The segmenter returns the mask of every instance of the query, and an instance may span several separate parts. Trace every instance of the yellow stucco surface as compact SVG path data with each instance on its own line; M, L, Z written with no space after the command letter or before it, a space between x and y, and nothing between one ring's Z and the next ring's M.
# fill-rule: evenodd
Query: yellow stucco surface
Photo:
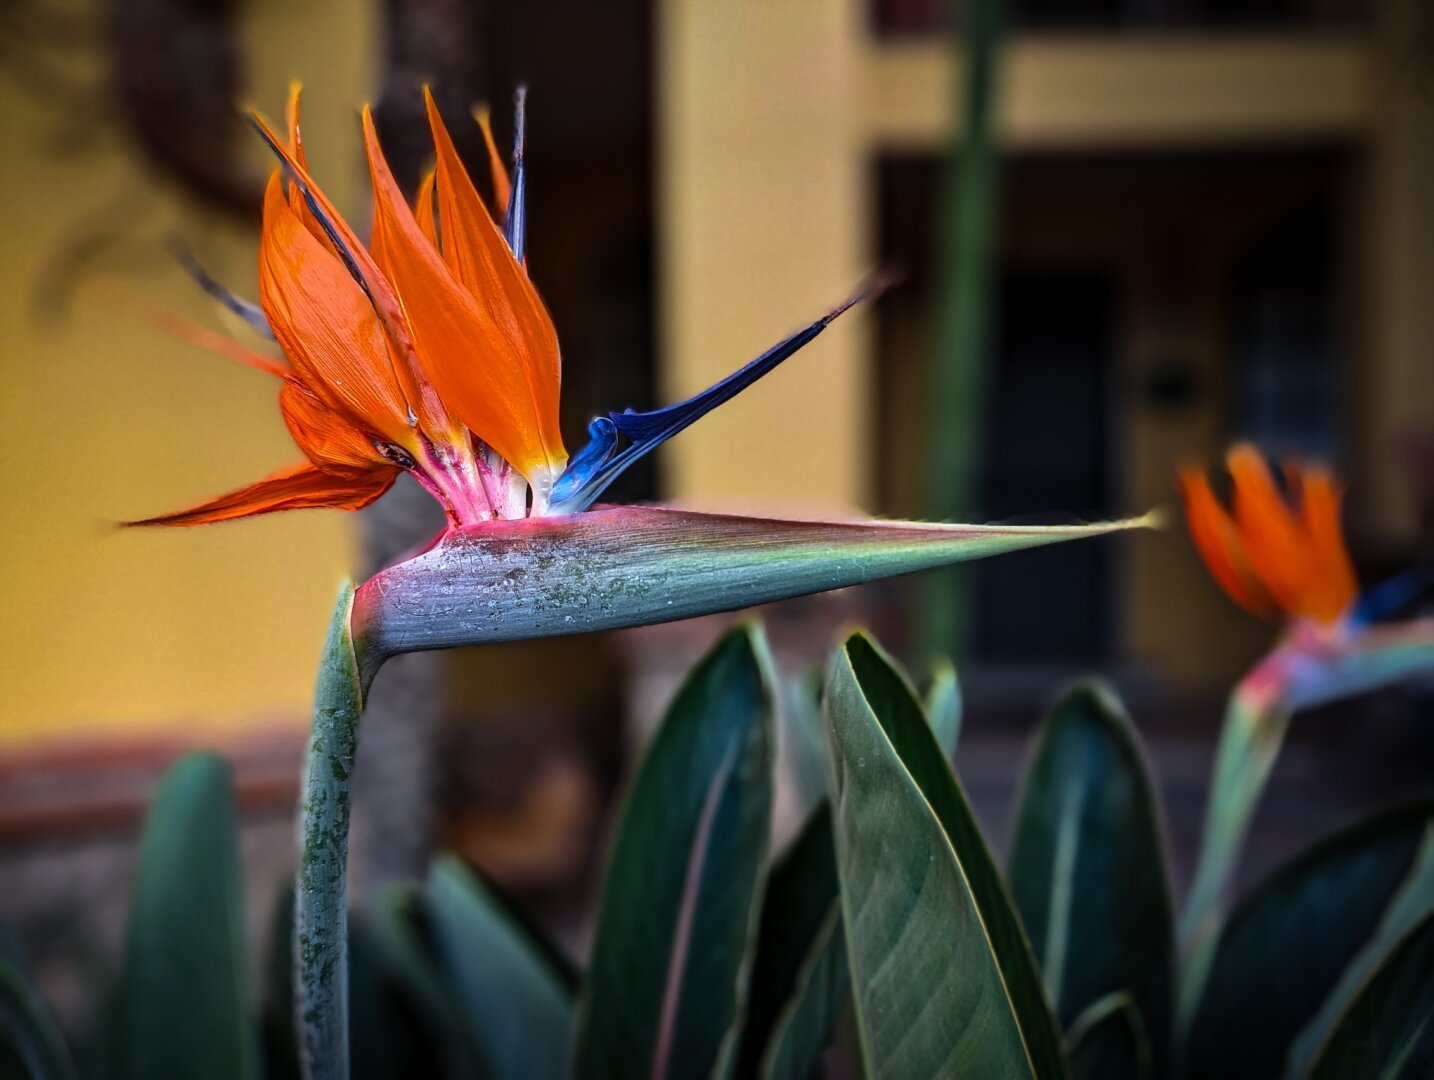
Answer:
M159 249L166 231L182 233L235 288L253 292L257 233L194 205L157 177L114 124L74 154L55 153L57 114L7 82L0 85L0 186L5 256L0 262L0 365L0 565L0 749L82 737L181 733L198 740L249 725L302 724L306 714L316 660L336 588L355 556L353 522L338 512L297 513L215 527L174 531L118 529L118 521L176 509L251 480L299 456L280 420L272 380L161 335L138 314L143 305L183 312L217 328L216 312ZM305 129L315 166L343 207L363 207L355 109L368 92L374 38L367 8L325 3L250 6L243 36L251 98L279 116L287 81L301 76L308 87ZM73 246L101 235L109 238L66 294L65 311L41 302L38 289ZM254 169L267 168L258 145L249 148Z

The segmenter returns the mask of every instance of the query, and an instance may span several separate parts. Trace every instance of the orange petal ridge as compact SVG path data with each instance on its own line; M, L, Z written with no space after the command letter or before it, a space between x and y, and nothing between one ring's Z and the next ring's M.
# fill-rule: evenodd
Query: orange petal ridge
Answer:
M1344 539L1340 519L1342 489L1327 470L1315 468L1303 471L1301 485L1300 513L1316 572L1305 606L1306 613L1320 621L1331 622L1341 617L1357 599L1359 589L1357 579Z
M379 145L370 110L364 110L364 127L374 198L373 255L397 291L410 318L423 369L457 417L540 490L550 485L566 461L557 422L559 365L556 336L540 300L476 196L444 133L438 148L438 198L443 247L453 246L455 263L475 275L476 290L467 290L420 228L390 172Z
M386 338L368 299L336 256L306 229L287 203L277 173L271 179L266 194L260 252L260 297L267 318L300 380L327 403L390 441L406 446L414 436L408 421L408 403L395 377Z
M390 364L416 425L434 433L451 431L452 427L442 402L421 374L409 318L393 286L380 270L378 262L362 244L333 205L259 113L251 113L255 124L269 146L282 160L293 184L307 193L334 231L334 236L327 238L336 254L341 251L348 269L368 298L391 345ZM328 229L320 225L327 237Z
M1234 513L1245 554L1252 568L1281 609L1290 614L1303 613L1305 599L1318 572L1302 528L1279 489L1263 456L1252 446L1240 444L1227 454L1227 467L1232 477Z
M423 234L436 249L440 249L440 237L438 231L435 200L436 169L431 168L426 171L421 179L414 201L414 211L415 217Z
M126 524L132 526L189 526L214 523L285 510L323 507L350 510L360 509L375 500L390 487L399 470L391 466L345 475L331 474L306 463L285 468L256 483L221 496L190 509Z
M473 115L482 132L488 156L493 192L493 208L495 218L500 218L506 214L511 195L511 181L507 166L497 146L491 127L491 114L487 105L474 108Z
M390 464L377 450L370 436L325 403L311 390L295 378L289 378L281 389L279 397L281 413L294 441L314 465L332 471L365 469Z
M1205 471L1199 468L1181 469L1178 482L1192 539L1214 580L1235 603L1257 617L1265 618L1275 614L1275 604L1249 564L1243 552L1236 525L1214 494Z

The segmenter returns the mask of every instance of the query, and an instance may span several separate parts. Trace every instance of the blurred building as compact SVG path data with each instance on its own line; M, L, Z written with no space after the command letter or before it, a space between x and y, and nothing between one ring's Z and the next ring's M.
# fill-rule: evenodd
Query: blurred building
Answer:
M1429 548L1429 443L1434 424L1434 319L1425 284L1434 270L1434 57L1429 7L1414 0L1362 3L1339 0L1012 0L996 103L1004 156L996 328L988 361L982 518L1027 521L1035 511L1095 519L1173 503L1172 474L1182 460L1215 460L1233 438L1333 461L1350 482L1349 527L1360 565L1373 579ZM938 289L940 189L957 131L962 62L944 2L876 0L706 5L670 0L658 12L662 382L670 396L692 389L761 343L761 325L783 326L830 301L877 260L897 263L907 275L870 324L839 327L840 337L781 372L782 390L752 395L670 450L670 480L678 493L743 496L759 474L762 489L796 501L856 505L901 517L919 514L927 378ZM980 666L1021 670L1133 664L1178 690L1226 685L1265 637L1201 575L1178 526L1162 537L1033 553L979 567L975 647Z
M40 939L77 910L109 941L118 934L135 829L155 776L181 745L220 743L235 761L258 921L288 865L292 803L315 663L337 578L364 565L354 519L335 513L294 514L177 534L117 533L112 523L185 505L295 459L267 383L146 328L148 307L216 317L160 249L166 233L183 234L226 282L252 292L256 222L195 187L195 163L225 161L217 176L260 181L271 163L245 134L165 160L115 87L126 70L184 83L185 39L126 37L142 13L160 27L179 10L228 20L208 30L241 61L235 89L277 115L290 77L306 81L306 143L319 178L356 222L366 216L355 112L391 67L400 2L281 4L21 0L0 10L0 179L7 233L0 315L7 336L0 393L0 549L7 569L0 610L0 869L8 884L3 916ZM1108 517L1173 503L1173 470L1185 458L1214 461L1232 438L1333 460L1350 481L1349 532L1369 581L1434 545L1434 303L1434 18L1424 0L1010 0L998 102L1003 154L996 330L989 353L980 518L1021 521ZM906 280L870 311L846 317L791 363L662 450L613 495L796 513L917 514L934 318L940 299L940 194L956 142L963 60L944 0L631 0L523 5L447 0L421 7L473 21L472 85L499 105L520 80L530 83L531 266L564 342L564 427L573 446L594 411L672 401L704 387L831 306L878 262L899 264ZM442 763L426 789L358 783L391 819L437 801L442 836L520 891L573 908L573 879L596 860L603 813L629 756L620 720L652 714L716 627L704 622L603 640L577 639L459 652L424 670L425 708L441 711L441 731L405 729L401 702L381 753L417 741ZM975 653L962 678L1034 716L1061 677L1090 669L1112 672L1198 718L1199 754L1214 729L1220 693L1269 638L1214 590L1175 520L1165 533L1012 556L977 569ZM873 619L898 649L910 592L896 584L768 612L774 640L791 667L815 661L852 614ZM1007 731L972 751L979 799L1000 808L1021 750ZM1204 766L1175 756L1176 834L1190 838Z

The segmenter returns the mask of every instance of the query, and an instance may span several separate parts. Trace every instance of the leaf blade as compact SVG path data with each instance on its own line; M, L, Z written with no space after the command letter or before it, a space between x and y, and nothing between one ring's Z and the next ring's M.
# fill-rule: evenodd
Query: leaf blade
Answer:
M770 821L773 691L763 642L757 629L743 625L727 633L687 678L640 766L622 810L600 908L589 975L579 999L574 1054L576 1075L583 1077L647 1075L656 1063L671 975L677 974L676 1007L670 1016L669 1075L705 1075L730 1058L746 992L749 951L756 932L759 887ZM689 919L691 939L704 944L673 965L676 929L683 918ZM688 889L692 853L705 812L710 821L694 893ZM691 898L691 914L682 914L684 892Z
M491 1075L499 1079L565 1075L571 1050L573 998L561 975L550 967L546 957L528 941L525 929L512 918L481 878L454 856L440 856L431 867L426 897L436 941L437 962L456 993L458 1007L479 1046Z
M250 1080L258 1074L257 1014L251 999L237 820L228 765L215 754L188 753L167 771L151 804L142 840L126 940L120 1009L121 1073L126 1076Z
M836 654L829 670L826 698L830 726L829 761L838 873L856 1016L868 1075L900 1077L1036 1075L972 886L939 816L890 735L891 713L905 712L895 724L903 741L915 724L926 742L917 742L913 758L940 761L940 752L914 699L907 709L889 707L900 696L889 683L867 687L856 669L880 658L858 634ZM929 781L930 761L916 765Z
M1388 1078L1427 1076L1434 1065L1434 980L1428 976L1434 969L1434 913L1417 923L1376 970L1314 1058L1309 1075L1315 1080L1360 1076Z
M1383 911L1410 867L1428 822L1434 818L1434 802L1423 801L1374 815L1306 849L1273 872L1235 908L1215 943L1203 994L1195 1006L1187 1043L1192 1075L1267 1077L1280 1072L1292 1039L1317 1011L1356 952L1373 934Z
M1128 991L1149 1036L1154 1071L1160 1076L1169 1070L1174 1009L1175 947L1171 895L1165 872L1163 832L1153 786L1131 722L1107 686L1090 682L1075 685L1058 700L1038 738L1037 749L1022 788L1010 860L1011 891L1046 976L1047 989L1066 1027L1097 1002L1111 994Z
M960 783L942 753L908 680L877 644L864 634L855 634L843 646L861 688L885 734L935 816L959 860L986 929L1038 1076L1064 1076L1068 1072L1061 1040L1032 951L1009 892Z

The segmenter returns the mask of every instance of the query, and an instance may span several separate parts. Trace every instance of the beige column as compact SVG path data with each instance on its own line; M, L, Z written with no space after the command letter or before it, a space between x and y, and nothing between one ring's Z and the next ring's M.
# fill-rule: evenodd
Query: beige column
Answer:
M869 266L866 224L871 218L857 111L862 15L858 0L661 0L657 17L657 155L659 212L660 394L667 402L692 394L740 365L843 298ZM807 509L859 504L865 495L873 423L862 360L865 315L853 312L761 384L685 433L663 452L664 495L675 499Z
M1366 352L1355 360L1361 395L1361 474L1355 496L1366 527L1389 539L1406 536L1415 528L1415 501L1409 463L1401 455L1399 442L1419 431L1434 438L1434 272L1434 83L1430 77L1428 53L1418 54L1413 22L1424 19L1426 36L1434 18L1421 4L1404 0L1385 2L1379 36L1378 99L1370 159L1369 288L1371 323Z

